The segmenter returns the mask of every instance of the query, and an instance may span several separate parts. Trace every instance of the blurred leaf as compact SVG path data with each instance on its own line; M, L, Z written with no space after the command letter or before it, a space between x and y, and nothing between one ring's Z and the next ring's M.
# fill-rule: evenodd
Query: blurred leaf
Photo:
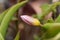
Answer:
M41 6L42 10L42 14L38 15L38 19L41 21L44 21L44 17L48 15L51 11L52 9L51 10L52 6L53 5L47 4L45 4Z
M46 15L48 15L51 11L54 10L57 6L60 5L60 2L57 2L49 5L46 4L45 7L43 6L42 9L44 9L45 11L42 12L42 14L38 15L38 17L40 20L43 20ZM46 10L45 10L46 9Z
M12 17L12 21L14 21L18 20L18 18L14 16Z
M56 23L60 23L60 14L55 20Z
M60 33L58 33L55 37L48 39L51 40L60 40Z
M47 20L47 23L54 23L54 20L51 18Z
M4 40L3 36L2 36L0 32L0 40Z
M20 38L20 33L19 30L14 40L19 40Z
M0 23L1 23L5 15L8 11L8 9L6 10L0 14ZM13 16L12 20L19 20L17 18Z
M55 14L57 12L56 9L56 8L52 9L52 10Z
M54 23L54 20L51 18L47 20L44 19L42 23L44 24L47 23Z
M33 15L32 16L32 17L37 18L37 15L35 14Z
M40 38L36 35L34 35L34 40L40 40Z
M53 19L47 19L47 20L43 18L46 16L47 16L47 13L48 15L51 10L50 7L51 9L51 5L49 4L44 4L41 6L42 10L42 14L38 17L42 17L41 21L42 19L42 23L53 22ZM46 14L46 15L45 16L45 14Z
M8 11L8 9L6 10L0 14L0 23L1 23L5 15Z
M4 38L6 36L6 32L8 28L8 26L13 16L16 12L16 11L27 3L27 1L23 1L21 2L16 4L11 7L10 8L6 15L4 17L2 22L0 26L0 32Z
M40 7L42 8L42 12L44 12L48 9L50 5L48 4L44 4Z
M44 25L42 26L47 30L45 36L45 38L51 38L57 35L60 31L60 23L47 23Z

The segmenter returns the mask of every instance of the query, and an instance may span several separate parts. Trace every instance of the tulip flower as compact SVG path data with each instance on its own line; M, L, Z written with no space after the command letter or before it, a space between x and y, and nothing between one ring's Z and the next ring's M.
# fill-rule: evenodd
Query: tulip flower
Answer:
M36 26L40 26L41 25L39 20L30 16L26 15L22 15L21 18L24 22L30 25Z

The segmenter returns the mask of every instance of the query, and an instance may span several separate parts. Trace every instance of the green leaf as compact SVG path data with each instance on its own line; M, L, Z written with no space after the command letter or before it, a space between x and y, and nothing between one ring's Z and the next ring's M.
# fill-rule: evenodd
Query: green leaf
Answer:
M60 14L55 20L56 23L60 23Z
M38 15L39 20L43 20L45 16L48 15L51 11L54 10L57 6L60 5L60 2L57 2L50 5L49 7L48 6L45 6L45 9L44 10L46 11L39 15ZM44 8L44 7L43 8ZM45 9L46 9L46 10Z
M60 40L60 31L56 36L51 39L52 40Z
M5 15L8 11L8 9L6 10L0 14L0 25ZM13 16L12 19L13 20L17 20L17 18Z
M9 24L13 16L16 12L16 11L27 3L27 1L23 1L19 3L18 3L11 7L4 17L1 23L0 28L0 32L4 38L6 36L6 32Z
M34 35L34 40L40 40L40 36L39 38L37 35Z
M47 20L47 23L54 23L54 20L51 18Z
M1 23L5 15L8 11L8 9L6 10L2 13L0 15L0 23Z
M52 9L51 10L51 5L49 4L45 4L41 6L42 10L42 12L39 16L38 14L38 19L41 20L43 20L45 16L49 14L50 13Z
M12 21L14 21L18 20L17 17L13 16L12 19Z
M19 30L14 40L19 40L20 38L20 33Z
M44 24L47 23L54 23L54 21L51 17L50 19L46 19L48 20L44 19L42 23Z
M0 40L4 40L3 36L2 36L0 32Z
M60 23L47 23L42 26L42 27L46 29L47 30L45 34L45 38L51 38L57 35L60 31Z
M42 8L42 12L44 12L48 9L50 5L48 4L44 4L40 7Z
M50 4L44 4L40 7L42 8L42 12L44 15L46 11L47 13L49 10L51 6ZM42 19L43 21L43 23L46 23L48 22L51 23L55 21L51 18L47 20ZM46 14L45 16L47 16ZM55 9L54 10L55 12ZM48 13L48 14L49 14L50 13Z

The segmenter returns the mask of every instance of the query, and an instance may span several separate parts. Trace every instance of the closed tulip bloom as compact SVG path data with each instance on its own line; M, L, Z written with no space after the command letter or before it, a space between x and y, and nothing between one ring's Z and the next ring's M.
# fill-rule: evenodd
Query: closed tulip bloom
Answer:
M30 25L36 26L40 26L40 21L37 19L27 15L22 15L21 18L24 22Z

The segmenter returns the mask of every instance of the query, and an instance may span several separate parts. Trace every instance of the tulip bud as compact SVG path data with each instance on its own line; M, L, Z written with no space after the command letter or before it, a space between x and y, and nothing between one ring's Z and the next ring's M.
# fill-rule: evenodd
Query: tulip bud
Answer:
M22 15L21 18L24 22L30 25L36 26L40 26L40 21L38 19L31 17L27 15Z

